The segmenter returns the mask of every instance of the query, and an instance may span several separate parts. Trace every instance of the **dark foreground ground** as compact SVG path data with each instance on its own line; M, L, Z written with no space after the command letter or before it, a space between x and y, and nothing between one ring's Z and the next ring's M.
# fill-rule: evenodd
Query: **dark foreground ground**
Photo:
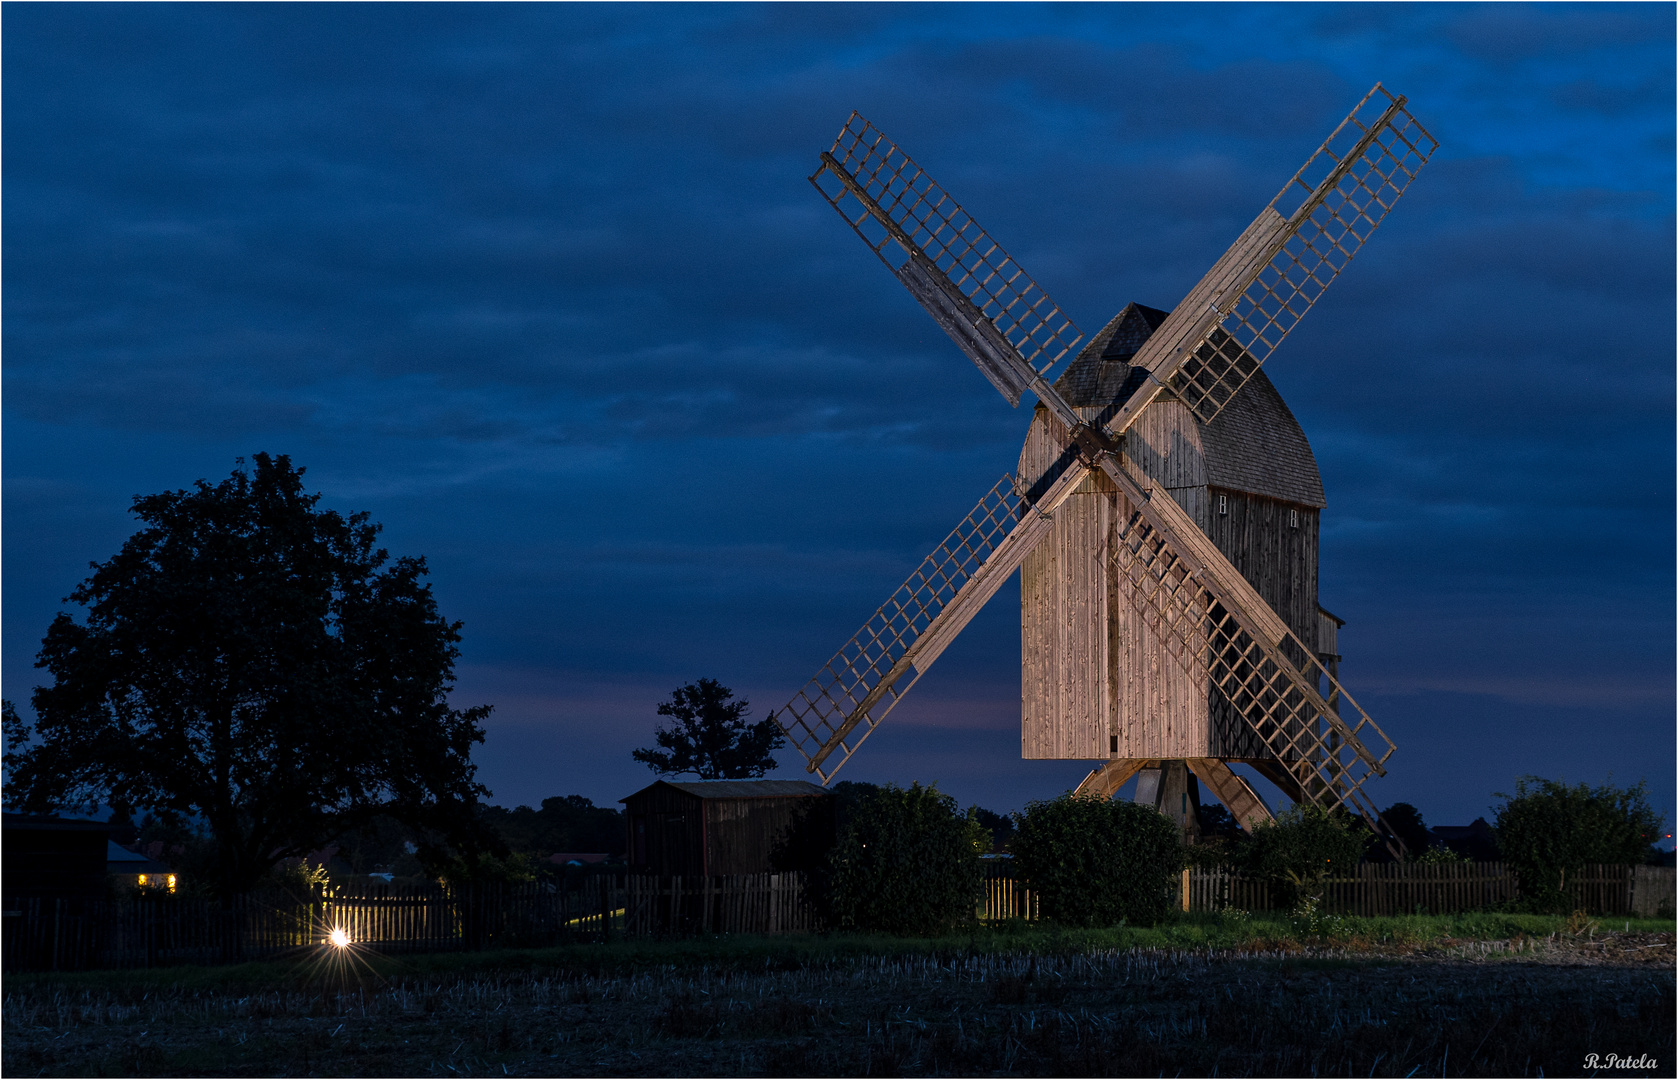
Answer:
M7 979L3 1016L3 1072L7 1077L201 1075L250 1076L930 1075L1211 1076L1674 1076L1674 934L1631 931L1486 941L1436 940L1419 945L1270 945L1247 949L1075 948L1018 950L945 946L908 954L760 950L714 962L533 964L447 971L394 968L348 975L303 962L247 985L170 982L160 972L134 978Z

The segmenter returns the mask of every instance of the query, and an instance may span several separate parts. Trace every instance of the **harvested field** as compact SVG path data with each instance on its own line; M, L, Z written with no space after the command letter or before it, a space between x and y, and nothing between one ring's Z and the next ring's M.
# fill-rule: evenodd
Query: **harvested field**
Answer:
M1257 950L1088 950L1064 953L939 950L931 953L665 966L623 972L548 970L392 974L324 987L317 973L307 985L247 989L160 984L99 988L84 979L10 981L5 995L3 1064L6 1075L466 1075L1224 1075L1487 1076L1584 1075L1587 1054L1654 1059L1655 1068L1598 1069L1596 1075L1673 1076L1675 1011L1672 933L1598 933L1491 941L1435 940L1423 946L1287 946Z

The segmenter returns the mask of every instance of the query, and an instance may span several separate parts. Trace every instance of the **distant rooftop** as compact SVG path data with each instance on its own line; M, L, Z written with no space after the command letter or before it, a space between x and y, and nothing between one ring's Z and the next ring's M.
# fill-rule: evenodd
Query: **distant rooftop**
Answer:
M675 782L659 780L648 787L668 786L702 799L723 799L801 796L818 796L830 794L825 788L807 781L797 780L740 780Z

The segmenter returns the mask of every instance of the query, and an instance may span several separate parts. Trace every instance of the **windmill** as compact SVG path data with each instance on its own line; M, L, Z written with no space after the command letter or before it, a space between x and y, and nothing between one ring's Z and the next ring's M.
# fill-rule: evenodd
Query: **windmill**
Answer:
M1308 442L1260 367L1369 238L1438 145L1396 97L1377 83L1173 311L1127 305L1081 351L1082 332L965 210L878 129L854 112L810 180L1012 406L1029 389L1039 401L1019 461L776 717L808 766L826 784L1013 572L1022 570L1022 754L1028 758L1101 759L1078 790L1109 795L1140 773L1137 795L1194 831L1190 802L1203 782L1247 828L1271 812L1230 762L1245 762L1294 799L1379 820L1361 785L1384 771L1395 745L1337 682L1336 619L1317 605L1317 511L1325 504Z

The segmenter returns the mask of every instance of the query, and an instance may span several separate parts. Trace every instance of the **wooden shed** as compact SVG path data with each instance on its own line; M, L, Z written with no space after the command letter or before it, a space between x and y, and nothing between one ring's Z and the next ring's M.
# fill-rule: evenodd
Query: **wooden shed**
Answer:
M833 840L836 825L833 795L815 783L793 780L746 780L679 782L659 781L619 801L625 805L628 834L628 860L631 868L663 875L752 874L805 867L826 852Z
M1203 666L1184 662L1177 633L1154 617L1122 565L1119 537L1132 510L1108 478L1095 471L1057 514L1051 531L1022 564L1022 755L1042 759L1215 759L1266 762L1271 756L1251 727L1210 684ZM1125 435L1122 453L1166 489L1308 648L1337 658L1336 621L1317 604L1319 514L1326 504L1317 465L1303 430L1261 369L1209 424L1170 393L1158 396ZM1091 423L1103 423L1141 387L1147 372L1128 363L1168 313L1130 303L1094 337L1054 384L1069 404ZM1034 491L1046 489L1073 461L1051 430L1041 404L1020 455L1018 477Z

